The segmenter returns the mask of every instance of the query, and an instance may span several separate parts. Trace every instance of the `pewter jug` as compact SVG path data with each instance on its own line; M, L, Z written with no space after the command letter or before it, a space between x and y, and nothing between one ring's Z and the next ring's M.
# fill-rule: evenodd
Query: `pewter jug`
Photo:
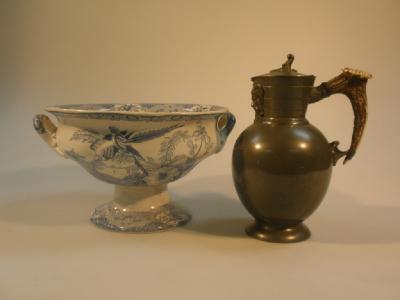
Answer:
M302 223L318 207L327 191L333 167L342 156L346 164L355 154L364 130L367 114L366 84L371 75L363 71L347 68L343 69L340 75L314 88L315 76L302 74L291 68L295 56L289 54L287 60L280 68L263 75L253 77L252 106L255 111L255 121L238 138L233 149L233 178L239 198L256 221L245 229L248 235L265 241L286 243L302 241L310 237L310 230ZM338 149L339 141L328 142L324 135L305 118L308 105L319 101L337 92L346 95L350 101L354 112L354 125L351 144L348 150L342 151Z

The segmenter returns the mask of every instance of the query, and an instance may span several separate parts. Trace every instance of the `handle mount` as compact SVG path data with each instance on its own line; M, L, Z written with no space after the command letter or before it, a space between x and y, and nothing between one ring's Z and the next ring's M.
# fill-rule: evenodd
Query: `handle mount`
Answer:
M236 118L235 117L230 111L219 116L216 122L216 125L219 136L219 145L217 151L218 152L221 150L226 141L228 136L232 130L236 122Z
M60 155L65 158L67 158L67 157L64 152L60 150L57 144L56 137L57 128L47 115L39 114L33 118L33 124L34 128L36 131L48 145Z

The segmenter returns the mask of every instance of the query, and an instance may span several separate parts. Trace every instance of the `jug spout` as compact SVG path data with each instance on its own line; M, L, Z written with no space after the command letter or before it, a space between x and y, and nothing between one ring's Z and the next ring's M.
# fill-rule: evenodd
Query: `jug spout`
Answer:
M310 86L287 86L283 85L271 86L263 86L258 83L254 83L252 91L252 106L255 111L256 121L258 121L267 118L303 118L305 117L308 105L308 100L310 96L312 87Z
M266 118L304 118L312 88L316 76L303 74L292 68L294 56L288 53L286 62L282 64L281 68L272 70L268 73L253 77L252 102L252 106L256 114L256 121Z

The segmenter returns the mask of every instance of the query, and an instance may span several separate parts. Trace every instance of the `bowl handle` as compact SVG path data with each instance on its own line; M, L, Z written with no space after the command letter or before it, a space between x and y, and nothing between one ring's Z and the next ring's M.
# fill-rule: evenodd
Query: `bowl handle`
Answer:
M64 152L60 150L57 144L56 140L56 136L57 128L47 115L39 114L33 118L33 125L35 130L50 147L61 156L65 158L67 158L67 157Z
M223 114L222 114L218 117L216 125L220 140L219 146L217 152L219 152L222 148L226 141L236 122L236 118L235 117L232 113L228 112Z

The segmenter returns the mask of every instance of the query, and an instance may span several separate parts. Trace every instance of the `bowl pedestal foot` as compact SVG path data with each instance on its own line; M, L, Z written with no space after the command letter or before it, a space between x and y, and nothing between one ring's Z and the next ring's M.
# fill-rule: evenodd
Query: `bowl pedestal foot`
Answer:
M246 229L246 233L250 236L257 239L269 242L282 243L292 243L299 242L305 240L309 238L311 234L309 229L302 223L292 227L284 228L278 228L263 224L256 221L250 225Z
M165 230L184 225L190 221L191 215L184 209L170 202L167 185L133 187L116 185L115 188L113 201L104 204L96 208L92 214L91 218L91 222L100 227L113 231L142 233L143 232L153 232Z

